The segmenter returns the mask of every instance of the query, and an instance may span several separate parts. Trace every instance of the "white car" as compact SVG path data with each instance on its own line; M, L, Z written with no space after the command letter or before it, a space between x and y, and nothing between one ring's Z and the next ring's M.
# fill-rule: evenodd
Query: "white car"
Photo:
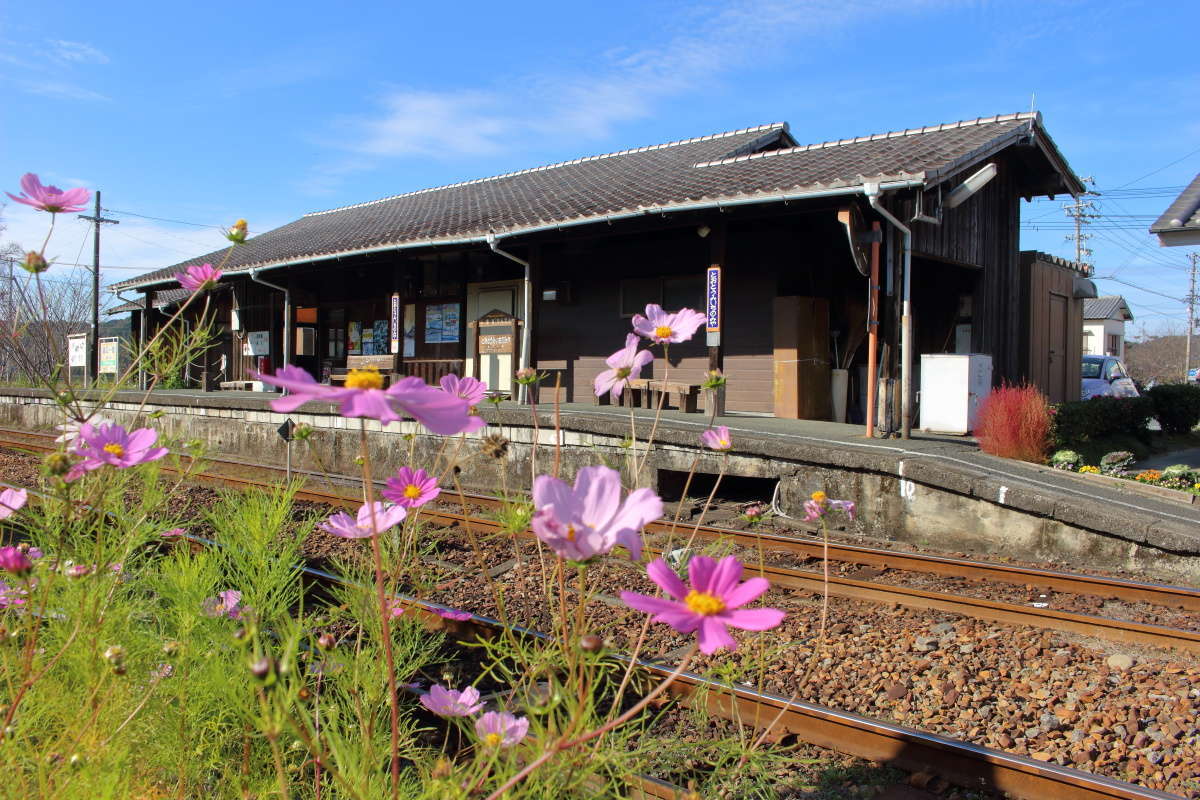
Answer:
M1088 355L1082 358L1082 372L1081 399L1085 400L1101 396L1124 397L1138 397L1139 393L1133 381L1129 376L1121 361L1117 357Z

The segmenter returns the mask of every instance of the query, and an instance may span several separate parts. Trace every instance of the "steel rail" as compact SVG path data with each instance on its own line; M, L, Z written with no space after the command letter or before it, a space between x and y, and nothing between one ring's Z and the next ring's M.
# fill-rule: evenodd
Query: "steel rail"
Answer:
M1200 612L1200 589L1175 585L1055 571L1045 569L928 554L905 552L829 541L829 560L847 563L934 574L974 581L994 581L1023 586L1030 585L1066 593L1098 596L1103 598L1145 603ZM697 538L705 540L724 539L745 547L778 550L807 559L822 557L823 546L820 540L754 531L738 530L708 525L695 526L684 522L676 523L664 519L652 522L646 527L649 533L663 534L696 528ZM282 467L230 458L204 456L204 461L216 464L283 473ZM335 483L361 481L355 476L322 473L318 471L293 469L293 473ZM469 502L496 508L503 502L492 496L469 493L464 496ZM53 439L52 434L0 427L0 434L11 433L34 438ZM793 521L797 529L816 535L820 532L815 526Z
M830 595L879 604L898 604L909 608L940 611L1009 625L1026 626L1095 637L1111 641L1200 653L1200 632L986 599L832 576L826 581L820 573L763 565L761 573L778 587L818 594L828 589ZM497 521L449 511L425 508L419 512L422 517L441 525L469 525L479 530L495 533L504 529ZM303 486L296 493L295 498L353 510L361 504L361 498ZM238 487L273 488L271 481L201 471L188 477L196 482ZM487 505L500 503L495 499L472 494L467 500ZM724 529L708 529L710 537L743 533ZM669 527L670 523L653 523L657 528ZM653 548L646 548L648 553L662 555ZM39 443L38 449L54 449ZM240 466L258 466L225 461Z
M690 709L702 704L709 713L760 729L771 726L770 735L792 734L808 743L860 758L886 763L910 772L928 770L957 785L969 788L1001 790L1020 800L1182 800L1174 795L1071 768L1060 766L835 709L708 679L695 673L683 672L667 691ZM397 593L394 598L426 626L465 641L494 637L507 631L548 641L551 635L473 613L468 620L451 620L437 614L449 607ZM675 800L683 796L677 787L657 779L632 775L631 796ZM334 573L302 564L298 570L308 577L349 586L359 585ZM673 673L673 667L638 658L635 665L661 680ZM206 546L221 546L206 538L184 533L187 540ZM612 654L613 658L628 665L628 655Z

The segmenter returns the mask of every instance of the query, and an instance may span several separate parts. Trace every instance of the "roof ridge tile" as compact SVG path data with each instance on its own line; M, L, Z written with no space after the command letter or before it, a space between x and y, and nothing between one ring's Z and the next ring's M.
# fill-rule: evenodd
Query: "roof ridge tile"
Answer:
M740 162L759 157L772 157L819 150L848 145L945 131L996 123L1038 118L1041 112L1018 112L1008 114L991 116L936 125L885 132L861 136L800 145L752 154L713 160L694 164L696 168L717 166Z
M312 217L365 207L394 200L448 189L480 184L512 177L544 171L619 156L652 151L774 129L787 129L787 122L777 122L650 145L582 157L490 176L421 189L354 204L304 214L303 217Z

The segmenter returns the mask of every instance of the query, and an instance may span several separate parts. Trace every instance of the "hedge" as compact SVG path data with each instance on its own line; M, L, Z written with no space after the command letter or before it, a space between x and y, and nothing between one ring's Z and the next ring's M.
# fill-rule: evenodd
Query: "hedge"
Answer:
M1147 435L1147 423L1156 413L1154 401L1149 397L1120 398L1103 396L1081 401L1062 403L1055 407L1054 420L1054 437L1057 447L1066 448L1078 443L1120 435L1129 435L1144 439Z
M1147 395L1153 402L1156 416L1165 432L1175 434L1188 433L1200 423L1200 387L1188 384L1162 384L1149 389Z

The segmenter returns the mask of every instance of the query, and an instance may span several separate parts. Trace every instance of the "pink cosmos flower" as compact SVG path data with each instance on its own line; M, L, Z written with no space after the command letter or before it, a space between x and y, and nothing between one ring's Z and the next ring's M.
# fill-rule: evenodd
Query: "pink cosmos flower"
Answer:
M55 439L55 443L60 443L69 444L75 441L79 434L80 429L85 423L72 420L54 427L62 434ZM96 415L91 417L88 421L94 429L106 425L113 424L113 420L107 418L100 415Z
M644 315L635 315L632 320L633 328L637 333L653 342L662 344L688 341L706 321L705 314L686 308L674 313L665 312L658 304L647 304Z
M290 412L310 401L340 403L340 414L345 417L367 417L384 423L401 420L403 414L413 418L435 434L452 435L477 425L469 414L469 406L463 399L428 386L417 376L406 377L383 390L383 377L376 369L350 370L342 388L320 384L302 368L287 364L272 376L250 371L253 378L288 390L292 394L270 401L274 411Z
M26 603L26 597L27 593L25 589L20 587L11 586L0 580L0 610L22 606Z
M784 611L768 608L742 609L744 605L756 599L768 590L769 584L765 578L755 577L739 584L744 566L733 556L727 556L718 561L706 556L696 556L689 562L689 576L692 586L690 590L662 558L656 559L647 566L647 574L671 599L625 591L621 592L621 599L631 607L654 615L654 621L667 623L681 633L699 632L698 637L701 653L710 654L721 648L736 649L736 643L726 628L730 626L744 630L761 631L777 627L785 616Z
M440 492L436 479L428 474L422 469L413 469L405 465L394 476L388 479L386 487L381 493L384 498L404 508L414 508L422 506L436 498Z
M168 453L167 448L153 447L157 439L157 432L149 428L142 428L128 433L122 426L112 423L96 427L84 422L80 427L78 434L70 450L82 460L74 464L64 479L68 481L76 480L84 474L107 465L119 468L126 468L161 459Z
M473 615L469 612L452 609L434 608L433 611L440 617L456 621L465 621L471 619Z
M805 521L812 522L821 518L831 511L840 511L846 514L850 521L854 521L856 514L856 504L852 501L831 499L826 496L824 492L815 492L810 500L805 501L803 505L806 513Z
M605 359L609 369L600 373L594 380L594 390L597 398L609 391L614 402L619 402L620 397L630 380L636 380L644 367L653 361L653 354L647 350L638 351L639 337L632 333L627 335L625 346Z
M336 512L325 522L318 526L332 535L344 538L366 538L388 530L403 521L406 516L405 508L398 505L386 506L382 502L376 501L372 513L372 506L365 504L360 507L356 519L344 512Z
M708 429L701 433L700 438L702 444L711 449L717 451L726 451L730 450L732 445L730 433L727 426L720 426Z
M70 213L84 210L90 197L90 192L82 187L64 191L53 185L43 186L36 174L26 173L20 180L22 191L20 196L5 192L14 201L51 213Z
M0 547L0 569L21 576L28 574L32 570L33 564L25 553L15 546Z
M473 687L468 687L460 691L448 689L438 685L432 685L427 694L423 695L419 701L425 708L440 716L447 717L460 717L469 716L478 712L483 708L479 692Z
M185 290L194 293L211 289L215 287L223 274L221 270L215 268L209 263L190 265L183 271L175 274L175 278Z
M231 619L237 619L242 616L244 608L241 604L242 592L235 590L227 590L219 593L216 597L209 598L203 602L203 610L206 615L214 617L227 617Z
M487 384L473 377L460 377L454 374L447 374L440 379L440 385L443 391L449 394L466 400L470 406L476 406L486 398Z
M160 533L161 538L176 538L184 536L186 532L184 528L171 528Z
M25 505L27 501L28 495L27 491L23 489L6 489L0 492L0 520L10 517L14 513Z
M394 619L400 617L405 613L406 609L403 603L397 599L389 599L387 602L387 608L389 612L389 616Z
M475 731L482 743L490 747L510 748L524 739L528 731L529 723L527 718L514 716L505 712L497 712L491 711L483 714L475 723Z
M582 562L596 555L608 553L617 545L625 546L635 560L641 556L640 530L648 523L662 515L662 501L652 490L645 488L633 490L622 503L620 474L607 466L590 466L579 470L573 489L559 479L546 475L537 476L534 483L533 496L536 512L530 523L536 535L562 557Z
M64 570L64 574L71 578L79 578L84 577L92 572L92 567L84 564L68 564Z

